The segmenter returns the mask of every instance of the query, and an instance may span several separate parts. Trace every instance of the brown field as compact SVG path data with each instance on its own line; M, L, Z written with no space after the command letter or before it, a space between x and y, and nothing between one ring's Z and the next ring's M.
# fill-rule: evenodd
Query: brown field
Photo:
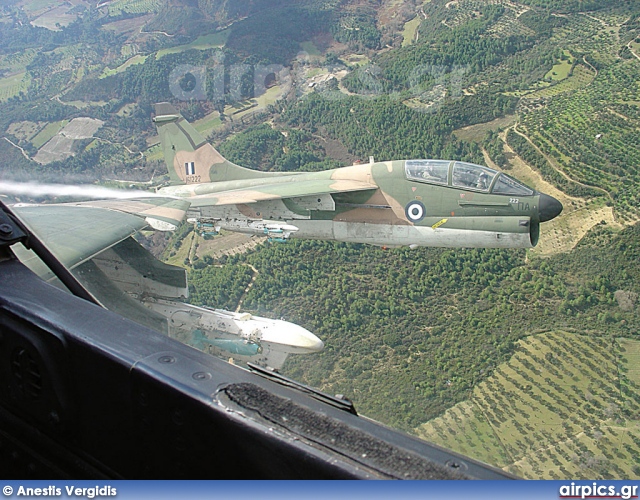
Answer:
M59 31L73 22L77 19L77 15L67 13L70 9L70 5L60 5L62 6L55 7L36 18L31 21L30 24L37 27L43 27L52 31Z
M79 118L75 118L64 127L59 133L71 139L78 139L89 138L103 125L103 121L96 119L83 117Z
M33 159L39 163L45 164L64 159L74 154L73 144L76 140L81 139L90 138L104 123L100 120L85 117L83 118L75 118L65 126L44 145L39 150Z
M19 139L28 141L36 135L46 124L45 122L37 122L24 121L20 122L15 122L10 125L7 130L8 133L13 135Z
M74 140L64 136L57 134L44 145L38 152L33 159L38 163L45 164L65 159L73 154L73 146Z
M194 245L198 245L194 253L199 257L206 255L210 255L214 258L218 258L224 255L231 255L243 253L266 241L266 237L262 237L232 232L222 231L220 235L213 237L212 239L206 240L198 234L194 239Z
M513 115L508 115L508 116L497 118L489 122L468 126L454 131L454 133L458 139L470 142L479 142L483 140L488 131L495 131L509 127L514 124L517 118Z
M141 28L155 16L152 14L142 15L144 16L135 17L130 19L126 19L105 24L100 28L105 30L112 31L118 34L128 34L137 30Z

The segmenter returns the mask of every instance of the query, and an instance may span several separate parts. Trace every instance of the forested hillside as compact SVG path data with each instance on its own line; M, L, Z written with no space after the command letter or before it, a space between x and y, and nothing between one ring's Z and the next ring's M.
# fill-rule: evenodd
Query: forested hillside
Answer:
M400 249L387 251L368 246L294 240L284 245L268 245L246 254L225 259L225 266L241 270L238 264L248 263L256 267L261 274L243 303L245 308L264 315L283 316L310 329L322 338L327 347L322 354L290 358L286 373L329 392L349 394L364 414L408 430L444 411L454 401L463 400L475 385L511 356L516 341L533 333L558 329L605 338L623 337L640 339L640 317L637 307L619 301L620 291L637 294L640 281L640 228L632 227L617 235L601 225L571 253L527 262L524 250L478 250ZM191 277L199 301L203 296L230 295L229 282L217 279L202 285L203 271L193 271ZM206 272L216 276L229 271L208 267ZM240 294L247 282L239 279Z
M432 439L442 428L465 429L466 440L447 432L441 443L481 457L498 456L497 465L531 477L617 477L638 473L637 454L612 451L609 441L624 427L624 444L636 443L638 419L627 397L640 383L628 366L638 359L634 340L639 340L640 249L640 5L635 0L199 0L117 0L102 3L11 0L0 2L0 180L97 183L126 186L137 180L153 189L169 181L152 119L154 102L169 100L230 160L263 171L321 170L369 159L445 158L471 161L506 170L530 186L557 197L564 205L562 216L543 225L539 246L532 250L384 250L366 246L307 241L258 246L243 254L206 253L207 244L183 226L169 243L165 256L189 268L193 303L235 309L243 296L242 310L297 322L320 336L327 347L321 355L289 357L283 373L328 391L352 397L361 413ZM572 338L589 353L612 346L603 354L597 387L587 385L589 368L559 370L555 358L535 354L534 350L566 347ZM569 424L549 430L530 416L534 407L546 416L550 401L562 397L580 407ZM498 411L503 390L523 393L507 410ZM69 127L77 118L94 128L71 138ZM559 438L565 441L559 452L537 451L533 442L545 442L550 451ZM505 442L488 435L503 425ZM576 351L565 348L566 360L579 359ZM254 285L245 297L245 285L255 276ZM580 379L560 384L559 376Z

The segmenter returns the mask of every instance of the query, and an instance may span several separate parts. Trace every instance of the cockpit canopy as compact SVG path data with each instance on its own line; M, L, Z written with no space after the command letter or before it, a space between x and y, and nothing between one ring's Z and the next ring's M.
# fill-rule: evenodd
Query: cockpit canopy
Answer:
M429 159L425 160L409 160L405 162L406 175L409 180L449 186L481 192L506 195L529 196L534 194L533 190L523 185L508 175L480 165L465 162L442 160Z

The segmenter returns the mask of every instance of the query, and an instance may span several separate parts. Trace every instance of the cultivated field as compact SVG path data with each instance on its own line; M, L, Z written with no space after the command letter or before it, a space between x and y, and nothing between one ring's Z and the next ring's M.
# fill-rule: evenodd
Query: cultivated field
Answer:
M34 147L39 149L62 129L68 122L67 120L60 121L49 123L43 128L40 131L36 136L32 138L31 142Z
M201 36L192 42L188 44L172 47L158 51L156 57L160 58L168 54L183 52L191 49L204 50L215 48L223 48L231 31L227 30L221 31Z
M563 80L569 76L574 61L569 52L564 50L564 55L568 58L561 61L554 65L550 71L545 76L545 78L549 78L555 81L559 81Z
M38 151L33 159L39 163L46 164L56 161L62 160L74 154L74 143L76 140L89 138L102 126L103 122L98 119L86 118L75 118L56 131L56 124L60 124L65 122L57 122L46 126L36 137L32 143L36 145L36 138L38 143L47 138L53 131L53 134L47 142Z
M196 239L197 246L196 255L201 258L205 255L209 255L215 259L219 258L223 255L232 255L245 252L266 241L266 237L248 235L246 234L223 231L221 234L210 239L206 240L197 234Z
M104 78L116 74L123 72L128 68L134 65L144 63L148 56L146 55L137 54L130 58L125 62L116 68L115 69L105 68L100 78Z
M196 232L192 231L179 243L178 247L169 248L164 253L168 256L163 260L170 264L181 266L185 266L185 261L192 260L196 257L201 258L207 255L217 259L225 255L232 255L244 252L266 242L266 237L256 236L222 230L219 235L205 239Z
M67 14L70 9L68 5L63 5L54 8L48 11L44 14L31 21L31 25L38 27L42 27L54 31L61 31L63 27L67 26L77 19L77 14Z
M153 18L153 13L148 15L143 15L129 19L125 19L104 24L100 29L112 31L118 34L129 34L135 31L140 31L145 24Z
M22 72L0 79L0 102L3 102L27 90L29 85L30 79L26 72Z
M416 431L423 438L487 462L526 478L564 479L576 478L631 478L640 476L640 459L637 449L640 438L640 427L636 419L640 408L640 397L636 390L629 398L622 395L618 370L640 360L640 342L588 336L565 332L551 332L528 337L518 342L518 348L509 362L499 366L489 378L474 388L470 399L453 407L442 416L420 426Z
M53 137L41 148L37 152L33 159L38 163L45 164L65 159L73 154L73 148L74 140L59 134L58 134Z
M300 44L301 47L304 52L311 57L319 57L322 55L320 51L312 41L305 41Z
M522 124L524 132L544 154L553 159L554 166L574 180L589 186L601 186L612 196L615 209L622 222L631 223L640 219L640 210L638 206L640 199L640 137L637 131L640 126L640 114L634 102L640 101L640 86L633 75L637 74L637 68L629 66L638 62L630 61L613 67L581 91L558 95L545 106L525 113Z
M93 136L98 129L102 126L104 122L100 120L84 117L75 118L64 127L59 133L64 136L75 140L80 139L89 138Z
M215 130L221 127L223 124L218 111L214 111L199 120L198 120L193 123L194 128L201 134L205 137L207 137Z
M157 12L161 4L160 0L118 0L111 2L103 2L108 5L108 11L110 16L117 16L123 13L138 14L142 14L150 12Z
M418 15L411 20L405 23L404 28L402 32L403 39L402 46L405 47L411 45L416 39L417 31L421 21L421 17Z
M582 64L577 64L569 75L554 85L550 85L545 82L541 82L543 88L526 93L523 97L527 100L553 97L566 92L575 91L586 87L592 83L596 75L595 71L588 67ZM527 106L526 101L523 106Z
M481 142L489 131L496 131L504 129L514 124L517 118L513 115L508 115L504 117L497 118L489 122L468 126L454 131L454 133L458 139L470 142Z

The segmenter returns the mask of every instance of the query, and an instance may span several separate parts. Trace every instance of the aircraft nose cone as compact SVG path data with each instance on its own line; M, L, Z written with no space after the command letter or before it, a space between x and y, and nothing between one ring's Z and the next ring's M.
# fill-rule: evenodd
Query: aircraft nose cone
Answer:
M553 219L561 213L563 209L563 205L556 199L551 196L542 193L540 194L539 209L539 216L540 222L545 222Z

